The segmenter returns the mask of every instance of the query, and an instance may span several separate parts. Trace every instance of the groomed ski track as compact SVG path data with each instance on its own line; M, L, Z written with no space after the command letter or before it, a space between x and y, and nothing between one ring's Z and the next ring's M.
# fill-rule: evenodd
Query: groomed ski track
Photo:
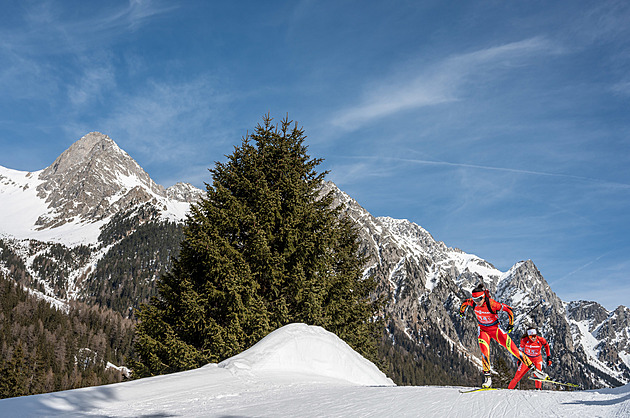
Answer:
M197 370L106 386L18 398L0 400L0 415L5 416L36 417L47 416L62 417L96 416L119 417L163 416L198 417L401 417L530 417L534 416L557 417L630 417L630 386L590 391L563 391L501 390L462 394L462 387L359 386L321 377L268 372L249 376L235 376L225 369L205 367Z

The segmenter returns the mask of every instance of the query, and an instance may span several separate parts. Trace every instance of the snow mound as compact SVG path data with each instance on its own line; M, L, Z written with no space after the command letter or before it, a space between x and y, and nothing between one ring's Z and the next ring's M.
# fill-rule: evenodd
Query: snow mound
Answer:
M218 364L218 367L227 369L234 374L258 372L288 372L329 377L346 381L354 384L368 386L394 386L393 382L372 363L353 350L350 346L334 334L321 327L297 323L287 325L279 329L275 330L249 349Z

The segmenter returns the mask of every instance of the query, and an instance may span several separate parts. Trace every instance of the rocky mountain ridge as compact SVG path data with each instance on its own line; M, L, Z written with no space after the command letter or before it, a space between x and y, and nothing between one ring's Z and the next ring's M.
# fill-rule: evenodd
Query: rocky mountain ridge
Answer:
M190 184L179 183L166 189L155 183L145 171L109 137L96 131L84 136L69 147L46 169L36 172L21 172L0 167L0 217L3 221L0 225L0 271L12 275L23 285L59 306L72 299L112 303L109 294L124 294L128 300L120 301L126 306L137 306L137 295L143 295L143 299L155 293L152 281L168 268L170 260L178 251L181 228L171 224L181 224L192 204L204 193ZM110 263L115 259L117 274L129 276L124 285L103 262Z
M42 171L37 178L42 181L37 187L38 197L45 200L49 211L38 218L35 226L40 229L52 228L77 219L83 222L94 222L128 210L140 204L149 202L167 211L168 201L188 203L196 200L202 193L195 193L195 187L179 184L167 189L155 183L145 171L125 152L120 149L110 137L97 132L93 132L84 136L58 157L52 165Z
M630 379L630 329L628 322L629 308L621 306L611 313L595 302L563 302L554 292L531 260L517 262L508 272L501 272L487 261L435 240L428 231L411 222L387 217L373 217L355 201L330 182L323 188L336 194L336 202L346 204L346 212L358 225L365 253L369 254L370 262L365 274L374 274L379 280L379 291L386 295L388 301L387 314L393 319L393 327L421 347L428 327L439 329L439 336L458 352L479 366L481 362L477 341L477 325L471 314L466 318L459 318L458 309L463 299L470 297L470 291L481 279L495 299L512 307L515 312L515 330L512 338L520 338L528 325L535 325L551 344L554 363L549 373L560 379L577 382L587 387L612 386L628 383ZM515 360L494 344L492 355L502 357L502 361L515 367ZM585 305L592 307L590 312L584 310ZM502 317L505 326L508 317Z
M125 314L155 293L155 281L177 254L181 231L181 222L189 208L204 193L189 184L179 183L166 189L156 184L144 170L106 135L93 132L80 139L41 172L26 173L0 168L0 272L52 301L63 305L64 301L75 299L110 308ZM467 362L478 368L481 364L477 340L477 324L471 316L459 318L458 307L479 280L483 280L495 299L514 307L516 316L515 339L530 324L535 324L552 345L554 362L549 374L590 387L611 386L630 382L630 310L622 306L611 313L595 302L563 302L557 297L531 260L518 262L507 272L501 272L487 261L436 240L422 227L406 220L373 216L330 181L322 186L322 193L333 192L337 202L345 204L345 213L353 219L359 230L363 251L370 258L364 274L377 277L379 294L388 301L385 313L389 319L387 330L393 341L415 359L436 356L445 374L453 364ZM514 369L514 359L495 346L496 365L505 364Z

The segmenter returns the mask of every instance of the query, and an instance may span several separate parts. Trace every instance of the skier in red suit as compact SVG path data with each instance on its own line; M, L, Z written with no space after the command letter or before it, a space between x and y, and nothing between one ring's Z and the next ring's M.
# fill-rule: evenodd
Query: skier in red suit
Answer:
M483 284L479 284L472 292L472 298L466 299L460 306L460 315L464 316L468 306L473 306L479 327L479 333L478 340L482 355L482 360L484 376L484 380L482 387L487 388L492 386L491 374L490 351L490 340L494 339L522 362L538 377L542 379L548 377L544 372L537 370L531 360L524 354L520 351L509 335L512 329L514 321L514 316L511 307L491 299L488 290L484 288ZM498 312L505 311L509 316L508 334L499 327Z
M535 327L529 327L527 330L527 334L522 337L519 348L534 364L538 370L542 370L542 365L543 361L542 356L542 348L545 347L547 362L548 367L552 365L550 348L548 343L544 337L539 336ZM525 373L529 370L522 361L521 362L513 379L508 386L509 389L514 389ZM541 381L536 381L535 385L537 389L541 389L542 385Z

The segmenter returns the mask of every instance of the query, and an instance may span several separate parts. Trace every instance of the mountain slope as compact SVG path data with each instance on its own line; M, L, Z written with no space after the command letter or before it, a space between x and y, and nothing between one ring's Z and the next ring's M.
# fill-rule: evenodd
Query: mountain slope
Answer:
M618 307L615 314L606 312L600 305L596 315L600 320L586 328L578 325L575 318L553 291L531 260L518 262L507 272L502 272L483 259L437 241L423 228L406 220L398 220L386 217L374 218L355 201L330 182L323 189L335 193L337 202L346 204L346 213L358 224L363 244L363 251L370 255L370 264L365 273L376 275L380 284L379 291L386 296L387 304L386 312L391 319L388 330L391 335L407 337L408 356L428 356L436 349L443 352L438 360L445 374L452 370L452 365L466 359L480 369L481 362L477 339L477 326L472 314L463 319L458 317L458 309L463 299L470 297L470 291L481 279L491 291L494 298L514 308L516 322L512 338L520 338L528 325L536 325L551 344L554 363L549 372L555 377L590 387L616 386L630 382L628 308ZM498 380L507 384L512 377L516 366L516 360L503 349L494 344L491 351ZM479 381L480 372L469 377L471 382ZM395 346L402 347L404 343L392 337ZM419 383L440 383L431 380ZM507 326L507 316L501 319ZM468 376L462 376L463 382L467 382ZM610 316L615 320L603 321ZM430 334L431 344L426 343ZM470 373L461 369L460 374Z
M0 233L20 239L24 238L58 242L68 245L97 244L99 231L113 215L126 212L144 204L150 204L158 209L162 218L177 221L182 221L191 204L201 196L202 191L189 185L178 184L168 189L156 184L142 168L107 136L93 131L81 138L65 151L48 167L41 171L25 173L0 167L0 194L4 203L0 206L0 216L11 221L0 223Z
M179 183L166 189L156 184L144 170L110 138L100 133L92 132L75 142L44 170L27 173L0 167L0 239L5 250L0 255L0 266L42 297L50 298L62 306L65 300L78 299L113 308L126 315L130 307L135 307L156 293L152 282L169 268L172 258L178 254L181 237L181 224L192 204L204 193L188 184Z
M353 219L359 230L363 252L370 258L364 274L376 276L379 284L377 296L386 298L387 327L382 352L383 359L399 382L410 384L435 384L440 383L479 384L480 355L477 340L477 325L472 317L459 318L458 307L479 280L483 280L496 299L513 307L518 318L513 338L518 338L528 324L535 324L552 344L554 364L550 371L555 377L573 381L588 387L615 386L630 381L630 360L628 308L621 307L611 313L595 303L560 301L531 260L518 262L507 272L500 271L487 261L435 240L428 231L409 221L373 216L334 184L327 181L322 188L322 193L333 191L337 202L346 204L345 213ZM133 309L156 293L155 281L177 256L182 235L181 222L189 208L204 192L182 182L167 189L157 185L139 165L107 136L93 132L81 138L44 170L29 173L0 168L0 272L63 309L71 299L113 309L126 316L132 315ZM516 365L514 358L496 346L492 348L498 381L511 379Z

